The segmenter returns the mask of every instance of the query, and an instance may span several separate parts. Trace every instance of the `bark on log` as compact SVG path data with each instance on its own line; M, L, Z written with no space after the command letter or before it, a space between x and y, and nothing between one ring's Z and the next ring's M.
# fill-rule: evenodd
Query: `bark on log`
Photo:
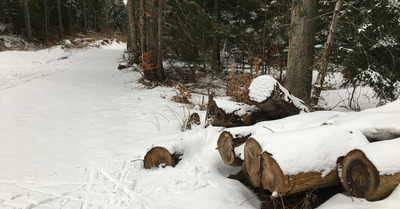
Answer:
M243 164L244 172L247 174L249 182L255 187L260 187L261 185L261 155L262 149L260 145L255 139L251 138L249 138L246 142L244 149L244 160Z
M230 127L245 126L252 125L260 121L266 120L268 119L262 111L254 106L252 106L242 103L241 103L213 99L209 101L207 108L206 121L206 125L208 125ZM229 113L223 108L227 108L221 105L225 103L230 103L228 108L233 108L231 107L235 106L238 108ZM220 104L217 103L220 102Z
M220 135L217 142L218 147L217 148L221 157L223 161L226 165L238 166L242 165L243 161L237 153L235 153L235 148L245 143L250 135L245 136L237 135L233 136L232 133L228 132L229 131L225 131L220 134Z
M343 184L347 192L351 195L360 198L364 198L369 201L374 201L383 199L389 196L393 191L400 183L400 173L396 173L392 175L381 175L374 164L368 159L364 152L358 149L355 149L347 154L343 159L342 172ZM398 159L386 159L389 160L400 160Z
M174 160L173 157L168 150L162 147L153 147L152 149L147 152L144 158L144 167L147 169L149 169L153 167L157 167L161 165L162 164L166 164L162 166L164 167L169 166L175 166Z
M286 195L313 189L340 185L340 180L338 174L335 169L323 178L322 177L321 172L302 172L295 175L285 175L281 169L278 164L267 152L263 152L262 155L261 166L263 169L261 175L261 183L264 189L274 192L274 191L278 192L280 196Z

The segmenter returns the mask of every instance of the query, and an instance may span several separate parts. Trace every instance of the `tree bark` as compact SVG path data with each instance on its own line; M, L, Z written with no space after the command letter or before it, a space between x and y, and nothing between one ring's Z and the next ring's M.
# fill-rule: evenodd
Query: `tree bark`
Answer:
M367 158L363 151L356 149L347 154L343 160L342 171L342 181L346 191L351 195L360 198L364 198L369 201L374 201L383 199L389 196L393 191L400 183L400 173L396 173L392 175L381 175L374 164ZM399 160L397 159L386 159L389 160Z
M313 46L315 34L315 13L316 15L318 0L302 0L304 1L293 0L292 3L291 26L291 31L289 39L289 46L287 68L287 74L285 86L292 94L306 102L309 102L311 93L312 72L313 60L313 54L314 46Z
M333 45L338 23L339 16L341 8L342 0L337 0L335 7L331 24L327 41L325 45L325 49L320 61L320 69L318 73L316 81L314 86L312 99L311 102L313 105L317 105L324 82L324 79L328 68L329 58L332 52Z
M147 152L144 158L144 167L147 169L149 169L153 167L157 167L161 165L162 164L166 164L162 166L164 167L169 166L175 166L174 161L172 156L168 150L162 147L154 147L149 151Z
M323 178L321 176L321 172L301 172L295 175L285 175L278 164L266 151L262 153L261 167L263 168L261 176L261 183L264 189L268 190L272 192L276 191L281 196L292 194L304 191L313 189L340 185L340 180L338 174L336 170L331 171L330 173Z
M44 0L44 19L45 35L45 41L47 42L49 41L49 37L48 26L49 26L48 19L48 13L47 4L47 0Z
M220 39L218 35L218 26L220 19L220 13L219 4L219 0L213 0L214 14L214 25L213 44L212 51L213 53L212 66L211 66L213 71L218 74L220 73L222 69L221 70L220 51Z
M163 82L165 79L164 69L163 66L162 40L162 36L163 16L163 10L162 8L163 0L157 0L157 65L156 63L157 69L157 77L158 81Z
M248 178L249 182L255 187L260 187L261 185L261 174L262 170L261 163L261 155L262 149L260 145L255 139L251 138L249 138L246 142L244 149L244 160L243 164L244 172Z
M63 38L63 28L62 24L61 9L61 4L60 0L57 0L57 13L58 23L58 27L59 39L62 40Z
M28 4L28 0L23 0L22 3L23 3L24 13L25 30L25 34L28 41L32 41L32 34L30 21L29 8Z
M226 165L237 166L238 166L242 165L243 161L235 152L235 148L241 145L246 142L250 135L243 136L239 135L237 135L233 136L232 133L228 132L229 131L225 131L220 134L220 135L217 142L217 148L221 157L223 161Z
M140 52L143 60L144 54L146 51L146 45L145 28L145 3L144 1L146 0L140 0L140 9L139 22L140 40Z
M139 62L139 51L137 39L137 24L135 12L136 10L135 1L133 0L128 0L127 3L128 17L130 38L129 43L130 41L130 48L132 56L132 62L138 64Z
M106 29L105 33L108 35L110 31L109 32L109 27L108 23L109 21L108 12L108 8L107 10L108 6L108 0L104 0L103 3L104 3L104 7L105 23L105 31Z
M86 37L87 34L87 11L86 4L86 0L83 0L83 32Z

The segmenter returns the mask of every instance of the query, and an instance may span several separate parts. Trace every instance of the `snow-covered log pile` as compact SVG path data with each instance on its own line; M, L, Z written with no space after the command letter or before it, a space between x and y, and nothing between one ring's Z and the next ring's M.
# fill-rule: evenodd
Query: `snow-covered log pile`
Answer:
M382 141L365 145L351 151L345 156L342 163L342 168L338 170L341 174L343 184L347 192L353 196L366 199L370 201L380 200L389 196L400 183L400 138L390 140Z
M372 201L386 198L400 183L400 138L392 139L400 136L400 100L384 106L355 113L325 112L318 112L296 115L278 120L260 122L254 125L245 127L237 127L225 129L220 135L217 142L219 152L224 163L228 165L242 165L242 169L248 181L254 186L263 188L281 196L300 192L317 188L341 185L353 196L365 198ZM343 178L341 183L339 176Z
M244 162L245 172L249 177L250 182L255 186L260 186L272 192L277 192L281 195L291 194L315 188L339 185L340 183L336 170L336 159L356 147L369 143L366 137L359 132L353 132L336 126L328 125L318 127L286 132L267 134L257 134L252 136L246 143L244 150Z

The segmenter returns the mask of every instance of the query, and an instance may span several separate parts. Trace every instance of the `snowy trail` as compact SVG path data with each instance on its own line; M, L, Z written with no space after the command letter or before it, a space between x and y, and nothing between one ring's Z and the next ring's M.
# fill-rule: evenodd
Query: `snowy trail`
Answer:
M211 128L204 130L200 127L193 131L182 133L177 115L181 114L178 104L162 97L172 97L174 93L172 89L160 87L150 90L144 89L134 81L140 76L136 73L119 71L116 68L126 45L114 44L109 46L68 52L57 48L49 51L29 52L4 52L0 54L0 164L0 208L11 209L40 209L139 208L143 209L168 208L208 208L258 208L258 200L250 198L255 195L240 183L226 178L229 173L238 170L224 165L215 151L215 142L219 128ZM162 145L174 149L185 150L185 158L174 168L144 170L142 160L148 149L155 145ZM230 191L238 191L234 195Z

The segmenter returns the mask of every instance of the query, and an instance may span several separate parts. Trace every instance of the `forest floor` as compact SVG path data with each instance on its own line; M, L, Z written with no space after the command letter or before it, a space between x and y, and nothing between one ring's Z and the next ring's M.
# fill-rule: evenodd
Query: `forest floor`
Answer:
M116 70L127 45L121 43L113 42L109 45L77 49L58 46L38 51L0 51L0 171L0 209L70 209L109 208L156 209L163 208L180 209L261 208L261 203L254 191L240 182L227 177L239 172L241 167L231 167L224 164L215 148L217 139L223 128L219 127L204 128L204 123L184 132L180 131L185 119L191 112L198 112L201 118L205 118L205 111L201 110L202 95L193 95L194 106L190 107L171 101L177 93L175 88L161 86L149 89L139 83L140 73L129 70ZM387 200L372 203L362 199L351 198L340 193L334 196L319 208L400 208L400 189L398 188ZM183 153L182 159L176 167L144 169L142 160L147 151L153 146L164 146L170 150ZM336 110L347 111L346 103L350 90L341 89L336 91L326 91L320 105ZM358 103L362 110L376 106L377 101L372 99L370 90L362 89L359 94Z

